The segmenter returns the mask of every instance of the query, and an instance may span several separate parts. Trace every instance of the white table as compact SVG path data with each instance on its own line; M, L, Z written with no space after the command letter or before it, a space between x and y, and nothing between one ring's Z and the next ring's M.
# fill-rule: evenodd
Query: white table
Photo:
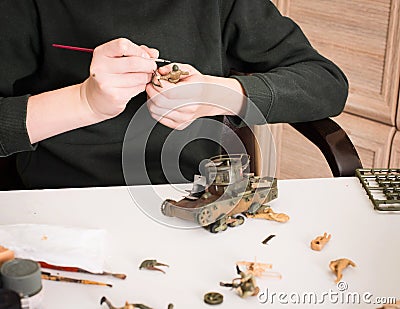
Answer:
M165 198L179 198L179 193L170 186L136 187L131 189L134 200L126 187L0 192L0 224L30 223L62 225L91 228L105 228L108 234L108 252L107 263L111 271L128 274L127 280L94 276L78 276L113 283L113 288L58 282L44 281L45 297L43 307L48 309L77 308L107 308L98 304L102 296L106 296L117 306L122 306L125 301L145 304L154 308L167 308L168 303L173 303L176 309L201 308L212 308L203 302L203 295L209 291L220 291L224 296L224 303L216 308L257 308L284 307L282 303L287 302L286 308L312 308L308 301L303 304L293 304L297 296L303 297L305 293L315 293L319 300L330 290L338 292L333 276L328 267L330 261L344 257L351 258L358 266L344 270L344 280L349 286L343 295L347 297L349 293L372 294L369 299L373 302L378 297L400 297L400 215L376 213L356 178L322 179L278 181L279 197L270 204L275 211L288 213L292 219L285 224L269 221L250 219L243 225L218 234L212 234L203 229L176 229L156 222L139 210L134 201L143 205L143 201L149 201L145 207L160 209L159 201ZM257 280L261 291L269 292L269 299L263 305L257 297L241 299L232 289L218 286L220 281L229 282L236 276L235 262L243 260L252 261L256 258L260 262L273 263L273 270L282 274L282 279L266 277ZM137 269L142 260L152 258L170 265L165 274ZM310 240L326 232L332 234L332 239L321 252L310 250ZM361 300L361 304L342 304L340 300L334 305L326 295L322 306L341 308L376 308L381 306L365 303ZM277 235L266 245L260 243L270 234Z

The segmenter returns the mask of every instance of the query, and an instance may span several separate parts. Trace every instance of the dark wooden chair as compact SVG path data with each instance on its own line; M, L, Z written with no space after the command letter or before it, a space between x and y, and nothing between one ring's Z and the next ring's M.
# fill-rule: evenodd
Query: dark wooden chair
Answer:
M307 122L289 124L311 142L317 146L324 156L330 167L333 177L348 177L355 176L355 170L358 168L362 168L362 164L355 148L345 131L334 121L329 118L325 118L325 119ZM256 147L255 141L252 132L249 128L245 127L240 129L236 132L243 142L251 159L250 171L254 171L255 167L256 157L255 159Z
M339 125L330 118L320 120L300 123L290 124L306 138L317 146L324 156L329 165L334 177L354 176L356 167L361 169L362 165L356 150L346 133ZM0 158L0 190L10 190L23 189L22 183L16 170L16 164L14 156L4 158ZM236 132L243 142L247 151L251 158L251 170L255 171L255 155L256 151L255 142L252 132L248 127L237 129Z

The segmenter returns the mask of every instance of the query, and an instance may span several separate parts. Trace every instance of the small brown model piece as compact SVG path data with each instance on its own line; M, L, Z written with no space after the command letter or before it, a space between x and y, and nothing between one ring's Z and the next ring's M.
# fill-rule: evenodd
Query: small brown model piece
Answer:
M346 258L340 258L342 259L335 260L330 262L329 267L333 273L337 276L337 279L334 281L337 283L341 281L343 274L342 276L342 271L347 267L349 266L356 267L356 264L352 261Z
M155 86L161 87L162 89L162 83L161 85L160 80L165 80L172 83L178 83L182 75L189 75L189 72L180 70L178 66L179 65L174 64L171 71L168 74L164 75L158 75L156 71L154 71L152 76L151 83Z
M268 242L273 238L277 236L273 234L270 235L262 241L262 244L266 244L264 245L268 244Z
M189 72L180 70L178 66L179 65L174 64L172 67L172 71L165 75L161 75L160 78L162 80L166 80L172 83L176 83L180 81L181 75L189 75Z
M379 309L400 309L400 300L399 300L394 304L389 304L383 305L382 307L376 308Z
M157 260L144 260L139 267L139 269L145 268L146 269L150 270L154 270L162 272L165 274L165 271L159 268L155 267L156 266L164 266L169 267L169 265L157 262Z
M136 309L134 308L143 309L152 309L152 308L142 304L131 304L126 301L125 305L122 307L117 307L113 306L109 300L105 297L103 296L100 301L100 304L106 303L110 309Z
M241 271L239 267L236 265L237 272L240 276L240 278L236 278L232 280L232 283L226 283L220 282L220 285L226 287L231 287L235 289L240 297L245 298L249 296L256 296L259 292L259 288L256 284L255 276L254 275L251 271L247 271L245 272Z
M245 215L249 218L264 219L271 220L284 223L288 221L290 218L287 214L281 213L275 213L272 209L272 208L268 206L266 207L262 207L254 214L247 214Z
M321 251L325 245L331 238L331 234L324 233L323 236L318 236L313 240L311 242L311 249L317 251Z
M217 292L209 292L204 295L204 302L210 305L217 305L222 303L223 301L223 295Z

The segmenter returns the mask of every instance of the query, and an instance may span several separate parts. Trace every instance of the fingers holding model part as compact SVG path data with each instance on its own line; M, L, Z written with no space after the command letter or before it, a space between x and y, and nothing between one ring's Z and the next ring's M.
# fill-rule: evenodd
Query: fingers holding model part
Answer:
M84 103L88 105L93 112L101 116L105 119L113 117L121 113L125 108L130 99L145 90L146 84L150 82L152 74L157 67L153 57L159 54L157 50L149 48L146 46L139 46L127 39L122 38L111 41L99 46L94 50L90 70L90 75L81 86L81 98Z
M210 106L207 101L205 93L205 87L208 82L206 76L202 74L192 66L185 64L173 64L159 68L151 83L147 85L146 89L149 99L147 105L151 116L158 121L166 126L176 129L183 129L196 119L201 117L208 116L210 112Z
M246 103L246 99L242 86L236 79L204 75L192 66L187 64L173 64L159 68L153 75L152 81L145 87L149 98L147 106L152 117L164 125L174 129L183 129L192 123L195 119L207 116L226 115L239 115Z

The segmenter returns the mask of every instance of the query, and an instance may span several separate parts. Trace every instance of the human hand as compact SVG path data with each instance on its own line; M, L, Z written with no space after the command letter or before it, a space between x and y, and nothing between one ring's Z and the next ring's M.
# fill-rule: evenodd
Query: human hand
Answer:
M99 46L94 50L92 61L90 67L90 75L81 85L81 101L89 107L93 113L104 119L115 117L123 111L131 98L144 91L147 83L151 80L152 72L157 69L156 63L153 59L158 57L159 53L158 50L150 48L144 45L139 46L127 39L123 38L119 38Z
M177 64L180 70L188 72L188 75L182 75L177 85L164 80L156 80L162 87L155 86L150 82L146 87L146 91L148 95L147 107L152 117L164 125L174 129L182 130L191 124L195 119L206 116L225 115L239 115L244 107L246 103L244 91L241 85L236 79L212 76L202 74L192 66L187 64ZM162 75L168 74L172 69L173 64L158 69L158 73Z

